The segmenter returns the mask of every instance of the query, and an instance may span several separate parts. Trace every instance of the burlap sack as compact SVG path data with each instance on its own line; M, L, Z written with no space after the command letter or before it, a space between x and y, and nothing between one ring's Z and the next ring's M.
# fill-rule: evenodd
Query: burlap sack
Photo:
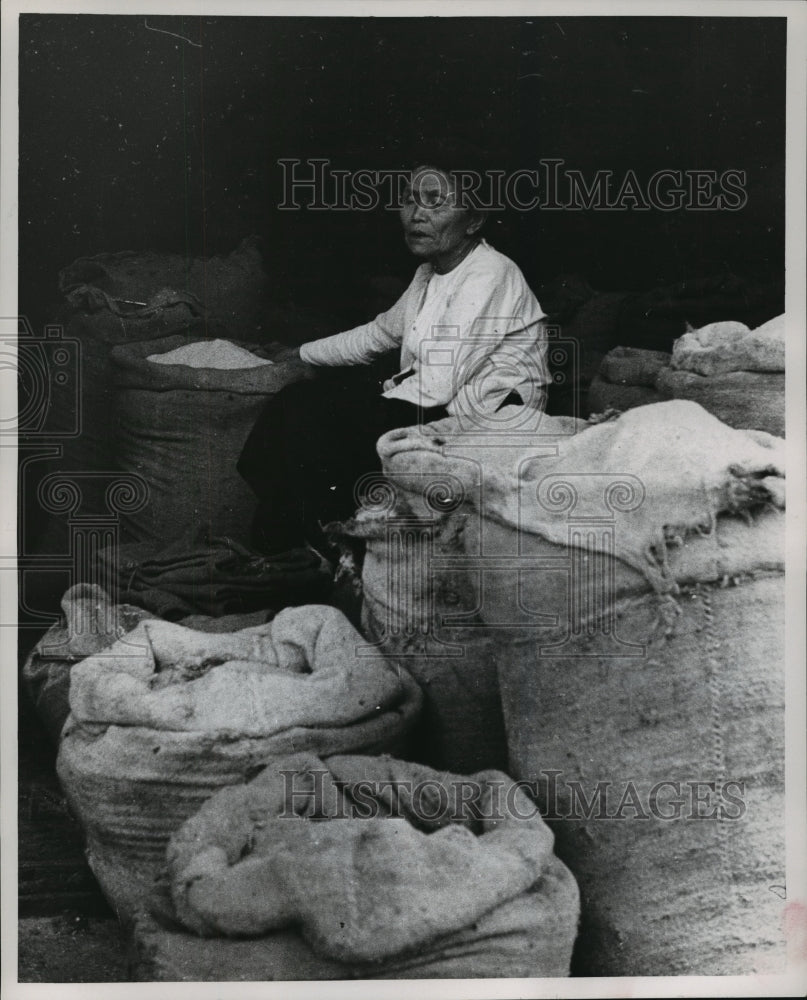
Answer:
M181 255L130 251L79 258L59 273L59 287L67 299L59 322L64 328L65 350L55 341L49 362L54 364L54 376L49 381L49 406L43 434L59 436L63 451L57 459L41 464L42 474L82 472L82 515L109 515L105 502L106 476L117 469L113 418L116 395L109 354L116 345L129 345L180 334L190 335L197 339L219 336L255 337L254 327L260 318L266 283L260 251L255 238L244 241L230 256L193 260ZM37 552L60 555L67 551L68 533L64 518L51 516L38 528ZM105 474L94 478L86 473Z
M602 379L615 385L623 385L653 387L659 371L670 364L671 355L665 352L644 350L627 347L616 347L605 355L602 361L599 373Z
M677 371L671 368L660 371L655 386L663 399L686 399L697 403L729 426L741 429L758 429L781 437L785 436L785 377L783 373L765 372L733 371L707 376L687 371Z
M558 853L575 875L581 888L582 918L574 972L579 975L721 975L783 972L785 953L782 925L785 901L770 887L784 884L784 581L781 573L725 588L712 584L683 589L673 625L660 624L657 600L649 594L620 601L611 619L588 621L581 634L541 645L534 638L511 642L499 650L499 669L512 775L533 784L541 809L556 835ZM608 628L614 620L620 649Z
M282 610L271 623L228 634L201 633L159 620L144 622L115 646L74 666L70 694L71 715L63 731L57 768L65 793L87 836L88 860L107 897L122 917L128 916L150 888L161 861L167 837L217 788L244 781L274 756L303 749L318 753L401 751L420 706L420 692L413 680L378 661L361 660L355 652L363 639L338 611L321 605Z
M260 316L267 283L258 237L248 237L229 255L206 258L189 258L185 255L159 253L152 251L123 251L78 259L59 274L59 286L66 294L80 286L88 286L114 300L134 303L148 301L160 290L167 289L194 296L207 316L225 323L234 334L247 334Z
M336 756L324 761L306 754L276 760L249 784L217 793L172 838L167 851L171 891L178 918L189 928L204 936L256 937L252 965L262 959L266 973L259 978L329 978L566 976L577 923L577 891L571 876L552 854L552 838L531 801L501 772L487 771L465 778L392 759ZM287 950L288 928L296 931L315 958L294 967L300 947ZM207 941L206 951L218 949L219 941Z
M622 412L639 406L643 406L662 401L662 397L658 391L645 385L623 384L612 383L598 375L593 380L588 391L588 412L592 414L600 414L612 409Z
M122 527L128 541L170 543L186 533L191 525L202 526L211 535L225 535L246 543L257 500L235 467L241 450L264 404L300 373L283 364L234 371L154 364L147 360L149 355L167 352L192 342L194 338L181 335L162 339L158 344L135 344L117 348L111 355L117 396L116 450L119 469L140 474L149 486L149 503L137 512L122 515Z
M64 724L70 712L69 695L71 669L76 663L109 647L144 620L155 617L148 612L129 604L113 604L104 590L94 585L76 584L65 593L61 602L63 621L51 627L39 641L27 657L22 669L22 679L28 694L51 739L57 744Z
M495 665L491 646L498 638L470 612L473 595L465 570L433 573L432 562L462 555L460 535L467 526L463 514L436 522L406 518L400 523L386 516L356 520L345 529L366 542L362 571L362 630L368 638L366 655L382 657L409 673L421 686L424 702L420 721L412 739L415 758L433 766L465 772L484 767L505 767L507 753ZM446 618L466 610L466 625L445 626Z
M781 900L769 887L783 879L783 634L784 488L783 441L766 433L734 431L692 403L678 402L642 407L565 439L533 436L517 455L503 453L483 465L484 489L473 490L480 472L461 433L437 426L431 435L393 432L380 442L392 482L425 468L460 479L480 519L479 538L462 534L479 619L500 628L495 647L513 777L529 781L557 836L558 852L579 880L582 896L582 929L573 969L581 975L662 975L768 971L782 967ZM689 818L693 808L712 815Z

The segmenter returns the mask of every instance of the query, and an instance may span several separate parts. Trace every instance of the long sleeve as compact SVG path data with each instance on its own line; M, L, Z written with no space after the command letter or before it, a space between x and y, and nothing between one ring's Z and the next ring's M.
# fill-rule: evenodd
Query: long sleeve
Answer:
M374 320L344 332L303 344L300 349L300 358L311 365L334 366L368 364L381 355L401 346L407 313L411 298L415 294L420 283L417 275L403 295L387 312L379 314Z

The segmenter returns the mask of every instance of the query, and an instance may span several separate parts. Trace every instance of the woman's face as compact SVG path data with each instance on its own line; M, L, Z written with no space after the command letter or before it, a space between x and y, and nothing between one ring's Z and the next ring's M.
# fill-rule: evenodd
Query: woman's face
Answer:
M455 187L451 179L441 171L430 167L419 167L414 172L405 192L401 213L405 241L410 251L417 257L432 261L448 261L469 242L481 223L469 210L457 206Z

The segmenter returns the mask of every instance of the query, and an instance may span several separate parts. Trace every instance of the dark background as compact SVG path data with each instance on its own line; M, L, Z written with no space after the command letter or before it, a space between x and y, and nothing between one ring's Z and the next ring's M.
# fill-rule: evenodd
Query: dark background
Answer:
M273 300L319 311L338 327L366 321L366 285L371 276L392 275L408 281L414 263L403 246L393 212L280 212L280 157L329 157L333 168L397 168L407 162L406 149L421 134L457 133L500 153L508 166L535 168L541 158L559 157L588 176L598 169L634 170L643 181L660 168L746 170L748 203L741 211L527 212L489 225L488 239L516 259L534 288L562 273L577 272L599 290L639 290L728 270L750 280L780 279L784 270L785 20L772 18L282 18L50 15L23 15L20 20L20 310L39 325L58 300L57 271L80 255L151 248L196 256L228 252L248 233L261 235Z

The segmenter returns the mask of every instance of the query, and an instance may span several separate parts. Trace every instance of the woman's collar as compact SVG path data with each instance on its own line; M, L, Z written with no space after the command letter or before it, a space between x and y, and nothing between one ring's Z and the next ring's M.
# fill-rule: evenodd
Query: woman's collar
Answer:
M488 246L487 241L483 238L479 238L474 244L455 266L448 271L444 272L437 272L431 262L426 262L425 266L428 270L427 272L429 276L435 275L442 278L455 274L474 254L481 245Z

